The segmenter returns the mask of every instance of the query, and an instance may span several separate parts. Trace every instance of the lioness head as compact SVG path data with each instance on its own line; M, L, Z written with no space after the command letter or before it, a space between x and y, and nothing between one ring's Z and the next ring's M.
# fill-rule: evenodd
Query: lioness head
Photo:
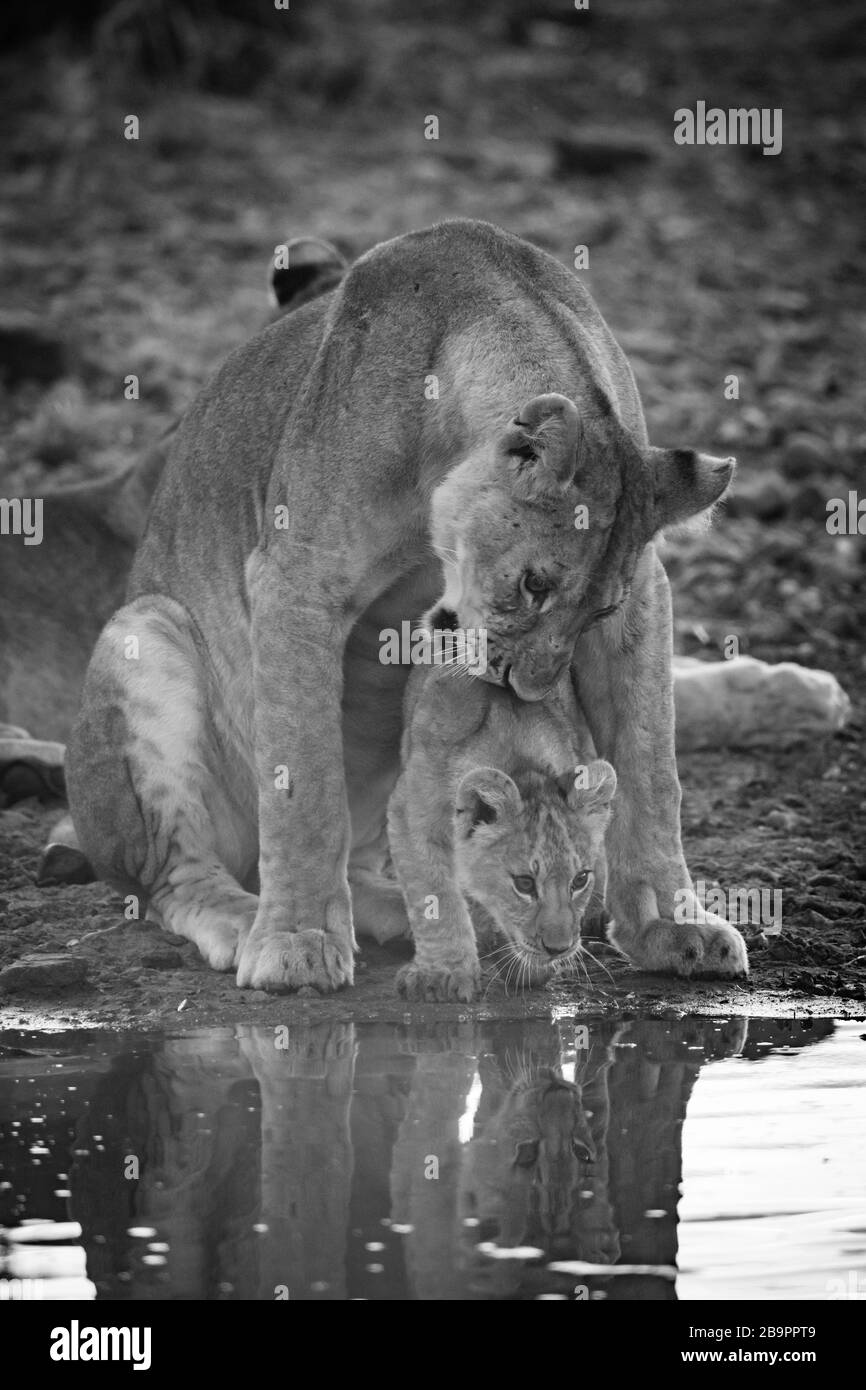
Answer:
M577 777L573 768L558 779L533 770L513 778L498 769L480 766L463 776L457 791L455 849L458 878L461 888L487 911L510 945L513 959L525 974L571 960L580 950L581 924L591 898L617 778L609 763L597 760Z
M431 513L432 540L445 568L445 593L426 618L433 628L456 628L486 632L486 664L482 678L511 688L521 700L542 700L568 665L577 639L589 626L616 612L626 599L641 552L657 532L708 509L721 497L731 479L735 461L684 451L639 447L601 393L585 420L568 397L553 393L532 398L492 444L488 441L450 472L433 494Z

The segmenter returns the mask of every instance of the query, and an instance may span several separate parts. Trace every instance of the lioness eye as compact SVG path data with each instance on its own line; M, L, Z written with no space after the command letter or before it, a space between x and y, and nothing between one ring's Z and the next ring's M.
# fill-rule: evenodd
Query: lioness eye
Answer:
M582 891L586 886L590 877L590 871L584 870L577 873L572 880L571 889L572 893L576 893Z
M530 875L512 875L512 879L515 890L522 896L532 897L536 897L536 885L535 878Z
M532 602L541 603L552 591L553 587L547 579L533 571L527 570L521 578L520 583L521 592Z

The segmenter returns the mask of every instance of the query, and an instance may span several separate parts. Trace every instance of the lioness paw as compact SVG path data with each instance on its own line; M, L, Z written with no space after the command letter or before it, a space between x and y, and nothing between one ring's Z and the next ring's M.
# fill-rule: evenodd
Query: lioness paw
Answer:
M397 976L398 991L406 999L418 1002L436 1002L457 1001L469 1003L476 998L480 988L480 969L477 961L470 960L456 967L423 967L414 963L402 967Z
M634 966L645 971L674 974L686 978L736 978L748 975L748 956L742 936L738 931L720 918L708 913L702 922L681 924L660 919L645 926L639 935L620 947ZM610 938L617 945L615 927Z
M353 954L350 942L320 930L308 930L294 933L284 932L256 941L252 932L241 952L237 974L237 985L242 988L262 989L280 993L309 987L327 993L353 983Z

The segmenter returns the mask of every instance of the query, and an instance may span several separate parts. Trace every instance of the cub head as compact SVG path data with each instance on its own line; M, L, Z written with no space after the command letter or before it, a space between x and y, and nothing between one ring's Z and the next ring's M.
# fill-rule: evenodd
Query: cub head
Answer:
M616 613L626 599L641 552L658 531L710 509L729 485L735 463L693 452L639 447L600 392L584 419L571 399L551 392L531 399L496 439L485 441L448 474L432 495L431 538L444 567L445 593L426 617L432 627L485 631L487 640L484 679L511 689L522 700L539 700L549 692L569 662L578 637L593 624Z
M594 1188L593 1166L598 1158L596 1143L580 1086L566 1081L558 1068L550 1067L517 1078L469 1144L461 1177L459 1209L464 1224L468 1218L474 1224L461 1227L467 1254L472 1255L470 1241L491 1242L502 1249L539 1245L547 1254L559 1253L591 1259L603 1253L605 1243L584 1228L591 1211L590 1224L597 1226L601 1213L597 1203L587 1204L586 1193ZM494 1260L489 1274L496 1280L501 1265L515 1262ZM474 1261L477 1273L483 1274L483 1266Z
M513 959L528 973L571 960L580 950L581 924L593 894L596 866L602 853L604 836L616 787L616 775L611 765L598 759L577 778L573 768L559 778L532 770L513 778L491 767L477 767L463 776L457 791L455 848L457 873L461 889L486 910L509 943Z

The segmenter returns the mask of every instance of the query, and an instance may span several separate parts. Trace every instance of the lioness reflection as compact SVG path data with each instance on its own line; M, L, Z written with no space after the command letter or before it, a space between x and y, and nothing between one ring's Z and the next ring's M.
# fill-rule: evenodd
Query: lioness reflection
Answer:
M547 1296L674 1299L682 1122L700 1066L743 1049L747 1025L694 1019L671 1023L655 1021L443 1025L426 1033L340 1024L284 1029L240 1027L162 1043L157 1049L115 1059L76 1129L71 1213L83 1226L89 1273L104 1296L141 1298L346 1299L520 1299ZM750 1041L804 1043L807 1025L752 1022ZM138 1180L123 1176L136 1156ZM832 1026L824 1023L807 1036L815 1040Z

